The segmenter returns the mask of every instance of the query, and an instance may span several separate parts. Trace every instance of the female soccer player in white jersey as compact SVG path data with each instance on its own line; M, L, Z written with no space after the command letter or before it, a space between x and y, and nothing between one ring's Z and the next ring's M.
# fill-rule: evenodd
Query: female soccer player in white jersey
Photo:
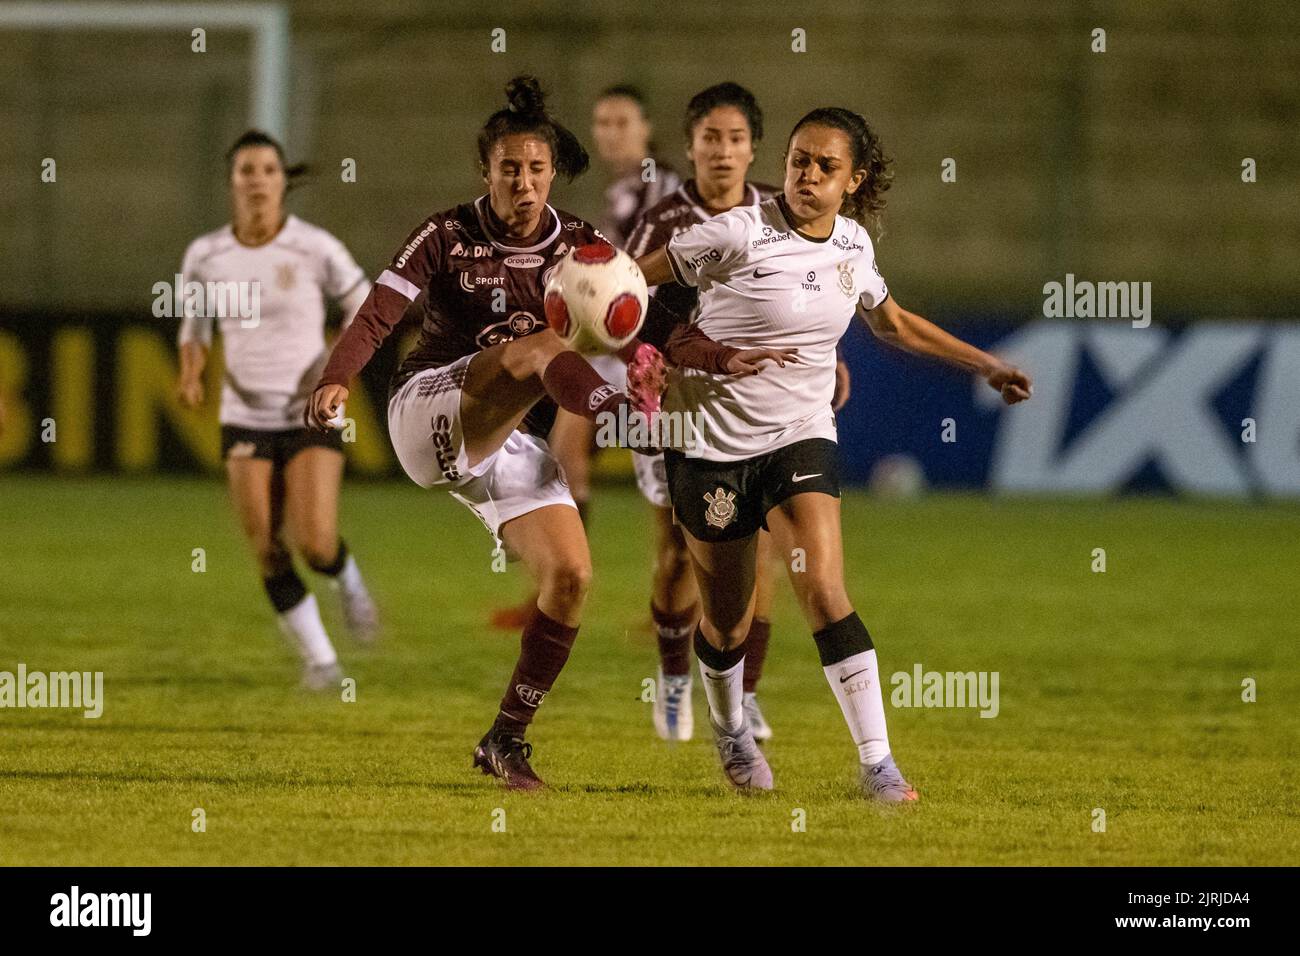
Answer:
M481 519L499 546L524 563L539 586L536 605L522 632L521 651L493 724L474 750L474 764L516 790L543 786L528 762L533 750L524 733L567 660L575 640L592 572L585 532L563 474L544 440L558 407L594 420L628 402L623 391L605 381L545 324L544 274L574 248L598 243L612 254L600 233L587 223L547 204L557 172L571 179L588 168L588 156L573 134L549 117L536 79L518 76L507 85L508 105L491 116L478 135L478 156L487 194L427 218L403 244L336 345L309 406L309 421L325 428L349 393L347 383L361 370L422 291L425 303L419 340L399 368L390 386L389 431L400 463L417 485L446 489ZM707 366L755 372L755 362L783 358L780 350L725 351L725 361ZM670 352L675 362L691 366L689 355Z
M695 175L644 212L629 239L628 252L635 257L663 246L674 236L715 215L741 205L755 206L779 192L779 188L748 182L747 176L763 133L763 114L752 92L733 82L722 82L700 91L688 101L683 124L687 156ZM656 532L650 608L659 654L658 684L651 716L658 737L672 741L690 740L693 735L693 718L690 638L699 616L698 596L682 531L673 521L663 455L636 456L634 463L638 488L653 508ZM770 633L772 566L769 534L760 531L757 547L756 604L748 637L744 684L745 718L758 741L769 740L773 732L762 713L756 694ZM671 317L689 321L699 306L698 290L670 282L655 288L653 316L661 306Z
M856 310L883 341L973 372L986 380L1010 404L1029 398L1031 383L1027 374L954 337L893 301L881 277L865 225L877 221L890 175L878 138L861 116L846 109L822 107L801 118L788 141L783 194L757 207L739 207L689 229L638 262L651 285L675 280L701 289L700 331L731 345L798 349L798 360L754 377L722 376L681 369L670 376L663 410L703 414L702 457L669 450L666 457L673 509L684 530L704 608L693 638L710 707L712 729L725 773L736 788L771 789L772 772L746 724L742 708L745 643L754 604L755 539L759 527L770 527L782 555L801 548L807 569L789 574L829 681L859 752L861 786L867 795L891 803L918 799L893 760L888 739L879 668L871 638L847 595L843 575L835 428L830 402L835 382L835 347Z
M252 314L219 313L225 363L219 418L230 494L281 627L304 659L304 685L316 690L338 685L340 674L336 653L323 625L315 599L294 569L292 551L329 580L341 597L347 624L355 638L368 643L376 633L377 615L357 565L337 530L338 497L344 461L339 433L323 434L304 427L302 417L311 389L326 359L324 297L337 301L346 326L370 289L366 276L337 237L284 211L284 199L294 170L287 170L280 143L262 132L248 131L227 152L232 223L193 241L185 252L181 272L184 282L242 290ZM203 375L211 342L216 303L188 299L179 334L180 372L177 390L183 404L194 409L204 401Z

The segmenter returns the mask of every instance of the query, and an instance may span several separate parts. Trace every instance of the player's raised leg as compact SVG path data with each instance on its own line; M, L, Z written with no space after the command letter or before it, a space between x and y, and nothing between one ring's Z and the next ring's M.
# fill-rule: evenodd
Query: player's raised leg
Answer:
M284 466L286 518L294 549L312 569L328 577L331 586L339 595L348 629L354 638L363 643L373 643L378 633L378 611L367 589L354 556L338 532L337 523L339 491L344 467L344 454L334 448L315 445L299 449Z
M243 531L257 560L266 593L277 614L280 628L299 653L304 663L303 684L317 690L336 685L340 675L336 654L322 622L316 601L294 569L291 555L282 538L284 485L282 476L269 458L249 457L227 457L228 483L233 503Z
M851 604L844 583L839 497L821 493L800 493L787 498L767 513L767 520L782 554L800 548L807 561L802 570L790 572L791 583L814 637L825 676L839 704L859 754L860 778L864 793L886 802L901 802L919 799L896 766L890 750L877 655L870 635Z
M554 332L548 329L528 336L496 345L475 354L471 358L461 389L460 412L464 444L471 469L499 449L511 432L519 426L528 409L547 394L562 408L593 421L604 412L615 411L628 400L624 392L601 377L582 356L568 348Z
M522 630L520 655L508 684L493 725L474 751L475 765L500 778L512 789L531 790L544 786L528 762L533 748L524 740L526 731L566 662L575 640L592 573L590 557L583 528L575 507L565 504L545 506L507 521L499 531L506 548L521 559L537 586L538 598L532 617Z

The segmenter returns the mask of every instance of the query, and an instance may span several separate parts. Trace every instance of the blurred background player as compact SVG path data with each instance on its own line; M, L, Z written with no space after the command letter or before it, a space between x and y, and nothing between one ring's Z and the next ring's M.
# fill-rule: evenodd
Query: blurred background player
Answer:
M591 133L597 160L610 177L604 192L604 209L598 220L600 234L621 249L645 210L676 190L682 181L674 169L657 155L653 139L654 128L647 114L643 94L634 84L620 84L604 89L593 106ZM594 425L585 418L560 409L549 437L550 448L564 469L575 503L584 522L589 519L590 479L593 458L596 453ZM495 626L512 631L523 624L536 598L532 594L519 605L495 610L491 619ZM591 356L587 360L605 379L624 388L626 382L626 366L617 356Z
M224 362L220 409L221 441L231 498L283 631L300 653L305 664L303 683L312 690L337 686L341 673L316 601L294 569L292 551L328 579L341 598L346 622L355 639L368 643L376 635L377 613L357 566L337 528L339 490L344 464L340 431L323 434L303 427L303 414L312 387L326 361L324 297L337 301L345 328L371 288L365 275L341 242L326 231L285 212L284 200L291 181L302 169L287 169L281 144L263 132L249 131L239 138L227 153L232 222L191 242L185 253L181 273L184 283L240 283L255 311L250 316L218 312L213 301L192 302L188 295L179 334L180 368L177 392L184 406L197 409L205 399L203 376L211 344L214 315L220 314Z
M689 101L684 120L686 151L694 176L645 212L629 239L628 250L635 258L666 245L671 238L694 225L737 206L755 206L779 193L781 188L746 181L763 133L763 116L752 92L733 82L724 82L700 91ZM682 532L673 519L663 455L634 457L638 488L653 507L656 534L651 606L659 653L659 677L652 719L658 736L666 740L690 740L693 733L691 650L689 640L699 613L697 592ZM756 740L765 742L774 734L759 705L756 693L770 639L774 560L769 533L764 530L758 535L756 605L747 640L744 679L744 713ZM698 314L699 294L696 288L669 282L653 290L655 307L664 307L676 317L693 322ZM836 392L832 405L837 411L849 397L847 367L838 362Z
M888 739L879 668L871 638L848 597L844 579L836 422L830 404L835 386L836 346L857 310L884 341L978 374L1010 404L1029 398L1029 376L896 305L881 276L866 225L877 225L891 175L878 138L859 114L828 107L805 115L790 134L782 195L756 206L739 207L693 226L638 262L650 283L676 282L701 288L700 328L708 337L798 349L798 359L758 379L679 370L670 376L664 410L702 414L705 444L698 458L670 449L665 454L674 513L683 528L703 606L693 642L709 702L711 727L724 772L735 789L773 789L772 772L743 715L743 669L754 606L755 554L759 529L769 526L784 554L800 548L807 564L789 576L813 635L825 673L858 750L862 793L883 802L913 801L918 796L894 762ZM803 304L792 311L792 295Z

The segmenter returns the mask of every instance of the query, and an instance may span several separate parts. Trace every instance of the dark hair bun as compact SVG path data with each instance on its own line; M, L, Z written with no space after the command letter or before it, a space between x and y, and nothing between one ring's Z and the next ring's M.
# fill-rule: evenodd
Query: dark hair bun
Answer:
M521 75L510 80L505 89L509 110L513 113L520 114L526 117L541 116L545 114L545 100L539 81L531 75Z

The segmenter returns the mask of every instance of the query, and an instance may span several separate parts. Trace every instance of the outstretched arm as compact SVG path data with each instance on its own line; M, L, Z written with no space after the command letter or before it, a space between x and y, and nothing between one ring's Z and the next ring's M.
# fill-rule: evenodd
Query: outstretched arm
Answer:
M970 371L986 380L990 386L999 391L1007 405L1028 399L1032 393L1032 381L1025 372L953 336L921 316L901 308L890 294L885 300L865 314L865 320L876 337L900 349Z
M656 294L651 300L641 334L627 354L633 354L635 346L645 342L660 350L668 363L681 367L693 368L716 374L757 374L768 360L783 367L787 361L798 361L795 349L738 349L712 340L689 321L688 316L673 312L664 295ZM650 287L679 282L670 262L665 246L636 260Z

